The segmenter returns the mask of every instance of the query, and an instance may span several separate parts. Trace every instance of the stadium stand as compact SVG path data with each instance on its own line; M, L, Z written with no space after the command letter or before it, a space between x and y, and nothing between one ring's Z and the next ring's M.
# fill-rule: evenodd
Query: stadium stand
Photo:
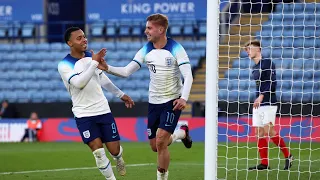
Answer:
M319 44L320 40L319 38L320 32L317 27L320 25L320 12L314 10L320 8L319 4L311 3L299 3L291 4L287 4L278 4L274 12L269 14L268 20L261 25L261 30L255 33L257 39L261 39L263 57L272 59L276 66L278 83L277 86L277 97L279 101L296 103L316 102L320 101L320 97L317 92L319 92L319 72L320 68L319 61L320 55ZM253 101L255 96L255 85L247 87L245 82L250 79L250 67L254 64L248 58L245 52L241 50L239 58L234 59L231 68L224 72L224 79L219 81L219 99L226 101L236 102L237 101L244 102Z

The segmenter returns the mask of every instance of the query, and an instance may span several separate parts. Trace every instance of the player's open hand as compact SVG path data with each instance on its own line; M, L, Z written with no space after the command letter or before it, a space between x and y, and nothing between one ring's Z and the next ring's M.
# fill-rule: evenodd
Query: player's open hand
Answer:
M106 55L106 50L107 52L106 48L102 48L99 52L95 54L93 50L90 50L90 51L92 55L92 60L94 60L98 62L100 62L102 58Z
M104 58L103 57L99 63L98 67L97 68L104 71L108 70L108 66Z
M177 110L181 110L185 109L186 105L186 100L185 100L181 98L178 98L180 99L176 99L173 103L173 107L174 105L173 111Z
M254 102L253 107L254 108L256 109L260 107L260 105L263 100L264 95L263 97L262 93Z
M131 97L125 94L121 97L121 100L126 104L124 105L128 108L132 108L135 104L134 102L131 98Z

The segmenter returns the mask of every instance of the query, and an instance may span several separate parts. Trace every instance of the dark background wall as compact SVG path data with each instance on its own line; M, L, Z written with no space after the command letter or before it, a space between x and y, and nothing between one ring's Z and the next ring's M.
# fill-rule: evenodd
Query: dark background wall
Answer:
M20 118L27 118L31 115L29 114L34 111L38 113L41 118L67 117L74 117L74 116L71 109L73 104L69 103L16 103L10 105L14 107L14 108L16 112L16 116ZM134 108L130 109L127 109L124 104L125 103L109 103L112 113L115 117L147 117L148 103L138 102L136 102Z
M47 18L48 24L47 28L48 42L62 42L63 40L63 36L61 36L65 31L68 27L75 26L79 27L84 30L85 14L85 0L47 0L46 3L46 9L45 7ZM62 24L58 22L60 21L70 21L70 23L66 24Z

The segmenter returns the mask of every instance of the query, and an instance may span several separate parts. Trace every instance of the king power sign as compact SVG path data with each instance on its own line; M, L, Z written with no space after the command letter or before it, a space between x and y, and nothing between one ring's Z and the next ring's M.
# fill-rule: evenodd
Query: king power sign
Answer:
M120 19L145 19L148 15L156 13L166 14L170 18L179 18L183 19L185 18L202 19L206 18L206 0L180 0L171 1L173 0L151 2L146 0L134 0L126 1L122 0L116 1L110 1L92 0L96 2L94 3L87 4L87 19L92 21L97 20Z

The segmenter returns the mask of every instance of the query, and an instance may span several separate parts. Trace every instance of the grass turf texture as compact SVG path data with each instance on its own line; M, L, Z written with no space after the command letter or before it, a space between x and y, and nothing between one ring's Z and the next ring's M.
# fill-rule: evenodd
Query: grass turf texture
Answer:
M0 143L0 180L29 180L51 180L55 179L68 180L100 180L104 179L99 170L95 168L95 161L88 147L81 143L62 142L60 143ZM218 179L246 179L250 180L261 179L315 179L320 178L320 144L300 143L290 143L291 151L295 156L295 161L291 171L283 171L284 161L281 154L276 146L270 145L270 161L271 171L247 171L248 166L254 165L258 162L257 157L257 151L255 143L245 144L247 143L229 143L227 147L226 144L219 144L218 159ZM192 149L185 149L182 143L176 143L169 147L171 154L171 162L169 170L169 180L199 180L204 179L204 143L194 143ZM128 165L134 165L127 167L127 175L123 177L118 176L114 167L115 176L120 180L145 180L156 179L156 154L150 150L148 143L134 143L122 143L124 150L124 159ZM36 171L38 170L45 170L41 172L21 172L22 171ZM21 173L11 173L3 174L6 172L19 172ZM309 161L310 155L313 162ZM65 168L76 168L66 170ZM280 161L277 157L281 157Z

